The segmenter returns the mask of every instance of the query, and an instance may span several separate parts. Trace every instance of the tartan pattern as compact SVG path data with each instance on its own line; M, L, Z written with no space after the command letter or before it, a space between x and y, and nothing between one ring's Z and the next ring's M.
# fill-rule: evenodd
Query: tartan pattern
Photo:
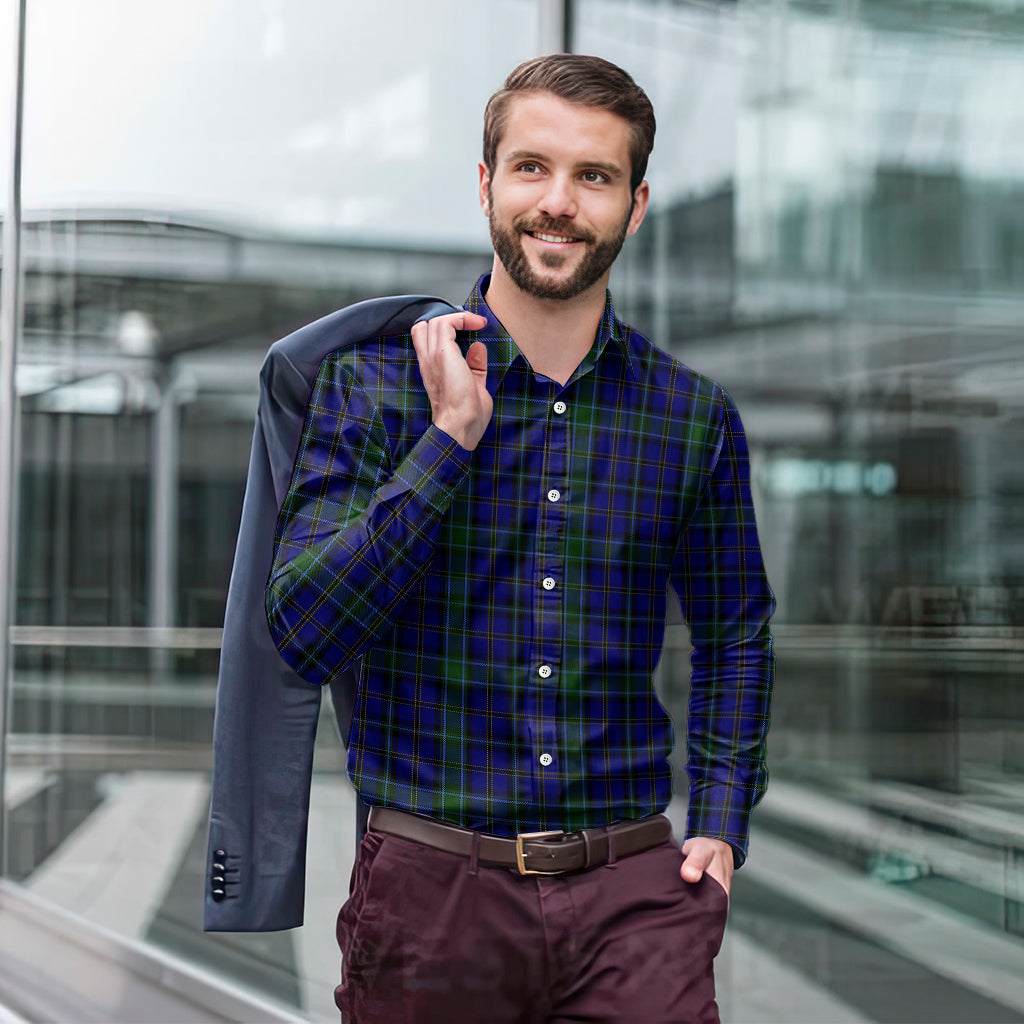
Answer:
M616 318L609 295L594 345L565 386L535 373L485 304L486 275L471 293L465 308L488 317L487 328L458 335L463 353L476 338L486 343L494 415L472 454L434 425L409 334L368 339L325 358L310 401L289 493L279 516L267 602L269 628L284 658L309 682L322 683L360 657L358 694L348 750L348 773L363 799L497 835L598 826L663 811L671 797L672 724L650 681L662 651L668 582L678 592L693 644L687 768L691 784L688 833L724 838L745 858L750 812L768 784L764 752L775 663L768 623L775 603L763 569L751 500L746 442L734 404L721 387L666 354Z

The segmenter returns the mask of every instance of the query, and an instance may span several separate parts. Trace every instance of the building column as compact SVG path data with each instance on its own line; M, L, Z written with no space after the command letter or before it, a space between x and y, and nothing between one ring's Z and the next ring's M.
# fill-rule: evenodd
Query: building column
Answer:
M152 457L149 613L149 626L155 628L169 628L175 625L175 611L177 588L179 457L180 429L180 411L172 364L165 367L158 379L159 403L154 411L151 442Z

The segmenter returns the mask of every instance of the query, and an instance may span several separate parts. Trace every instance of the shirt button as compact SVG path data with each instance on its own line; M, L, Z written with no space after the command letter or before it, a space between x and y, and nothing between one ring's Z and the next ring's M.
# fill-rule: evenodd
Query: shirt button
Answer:
M539 757L539 761L542 766L546 767L550 765L553 759L551 754L544 752Z
M556 586L556 581L551 577L545 577L542 582L542 584L545 590L551 590Z
M539 666L538 673L541 678L547 678L551 676L552 670L550 666L546 664Z
M560 497L560 492L556 489L550 489L547 493L548 500L553 503L558 501Z
M554 402L553 409L556 414L560 415L564 414L567 408L566 403L561 400Z

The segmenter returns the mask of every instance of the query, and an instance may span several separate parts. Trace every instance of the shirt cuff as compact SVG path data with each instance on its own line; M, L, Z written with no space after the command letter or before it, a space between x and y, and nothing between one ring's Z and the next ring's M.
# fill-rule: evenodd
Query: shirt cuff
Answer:
M746 859L749 839L750 810L746 793L725 785L709 785L691 788L686 833L687 837L701 836L725 841L733 848L734 866L738 869Z
M442 511L450 502L457 488L469 471L472 459L472 453L458 444L456 440L432 423L395 470L394 476L415 492L436 511Z

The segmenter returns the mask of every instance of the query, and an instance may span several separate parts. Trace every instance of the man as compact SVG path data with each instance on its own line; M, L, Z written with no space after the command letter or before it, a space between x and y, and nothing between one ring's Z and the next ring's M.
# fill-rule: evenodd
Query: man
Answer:
M420 322L410 332L351 347L324 360L310 403L292 483L281 516L266 605L271 632L284 658L304 677L319 684L361 657L359 688L348 748L348 774L372 812L338 924L344 976L335 996L346 1022L717 1021L712 966L724 929L732 871L745 857L750 810L767 786L764 755L773 667L768 621L774 602L763 570L752 509L745 441L735 408L723 389L662 352L616 318L605 286L621 244L642 225L650 194L644 175L655 129L650 101L625 72L600 58L557 54L521 64L487 106L478 191L494 245L494 262L460 312ZM680 851L662 814L671 796L672 725L650 682L662 648L668 582L679 595L694 646L688 734L689 836Z

